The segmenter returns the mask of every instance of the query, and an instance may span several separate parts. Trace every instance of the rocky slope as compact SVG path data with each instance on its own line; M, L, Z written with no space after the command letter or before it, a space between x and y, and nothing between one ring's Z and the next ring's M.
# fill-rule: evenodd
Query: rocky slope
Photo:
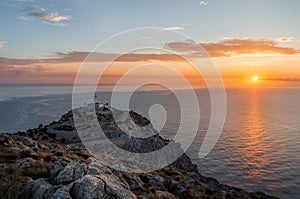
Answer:
M250 193L240 189L220 184L216 179L204 177L200 174L187 155L183 154L176 162L162 169L146 173L128 173L119 171L107 166L106 159L96 158L82 147L74 125L73 112L71 111L61 117L61 119L46 126L41 125L37 128L14 134L6 134L0 135L0 198L75 198L84 198L88 199L93 198L277 198L261 193ZM142 153L159 149L171 142L161 137L152 127L149 120L132 111L128 113L132 119L131 121L125 119L118 122L114 121L111 110L97 110L97 118L107 137L119 147L129 151ZM137 138L124 133L133 128L152 136L148 138ZM133 121L136 125L129 123Z

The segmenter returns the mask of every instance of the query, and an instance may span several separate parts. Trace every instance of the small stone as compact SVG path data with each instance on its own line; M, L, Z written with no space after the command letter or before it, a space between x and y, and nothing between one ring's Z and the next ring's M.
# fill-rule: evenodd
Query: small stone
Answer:
M153 176L150 180L149 183L152 185L161 185L165 183L164 177L163 179L162 177L155 175L157 176Z

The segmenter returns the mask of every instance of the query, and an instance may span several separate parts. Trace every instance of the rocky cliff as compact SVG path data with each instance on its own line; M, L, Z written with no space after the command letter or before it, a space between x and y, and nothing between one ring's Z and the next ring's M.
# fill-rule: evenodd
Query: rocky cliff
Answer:
M185 153L177 161L162 169L146 173L130 173L122 172L107 166L105 158L94 157L82 146L74 124L73 113L71 110L58 121L45 126L41 125L37 128L13 134L0 134L0 194L1 198L76 198L84 198L88 199L97 198L216 198L277 198L263 193L250 193L240 189L221 184L215 179L202 176ZM129 151L142 153L160 149L172 141L163 138L153 129L148 119L132 111L127 113L133 120L115 121L112 115L112 110L97 110L97 118L106 136L119 147ZM126 134L134 128L139 128L133 130L144 132L151 136L147 138L139 138ZM129 123L133 121L136 125Z

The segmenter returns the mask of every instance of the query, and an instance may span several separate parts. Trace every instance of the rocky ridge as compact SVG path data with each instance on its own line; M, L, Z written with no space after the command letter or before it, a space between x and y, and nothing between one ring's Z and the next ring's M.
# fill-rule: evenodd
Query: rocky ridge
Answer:
M74 125L73 113L71 110L58 121L45 126L41 125L37 128L13 134L0 134L0 192L1 198L75 198L87 198L165 198L277 198L260 192L250 193L238 188L220 184L216 179L202 176L185 153L177 161L162 169L146 173L128 173L119 171L107 166L106 159L96 158L82 146ZM152 127L148 119L132 111L128 113L133 121L145 131L154 135L148 138L136 138L128 135L122 129L132 125L127 123L118 124L114 121L111 110L97 110L97 118L106 135L121 148L131 151L142 153L159 149L171 142L159 136Z

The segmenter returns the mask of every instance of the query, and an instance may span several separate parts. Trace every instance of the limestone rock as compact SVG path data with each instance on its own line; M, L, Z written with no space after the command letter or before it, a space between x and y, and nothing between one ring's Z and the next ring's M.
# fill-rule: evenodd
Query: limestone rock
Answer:
M28 185L28 189L31 190L32 194L32 198L37 199L44 199L45 194L46 196L47 191L53 187L53 185L51 185L48 179L41 178L32 182Z
M85 175L86 171L86 165L81 163L75 162L68 163L65 165L65 162L61 161L57 161L59 162L55 162L49 167L50 179L52 183L57 185L60 184L66 185L80 178ZM64 164L65 166L63 167Z
M71 194L74 199L92 199L97 198L102 199L100 198L105 198L105 191L104 193L105 188L105 184L103 181L103 180L96 176L87 175L75 182L74 183L71 189Z

